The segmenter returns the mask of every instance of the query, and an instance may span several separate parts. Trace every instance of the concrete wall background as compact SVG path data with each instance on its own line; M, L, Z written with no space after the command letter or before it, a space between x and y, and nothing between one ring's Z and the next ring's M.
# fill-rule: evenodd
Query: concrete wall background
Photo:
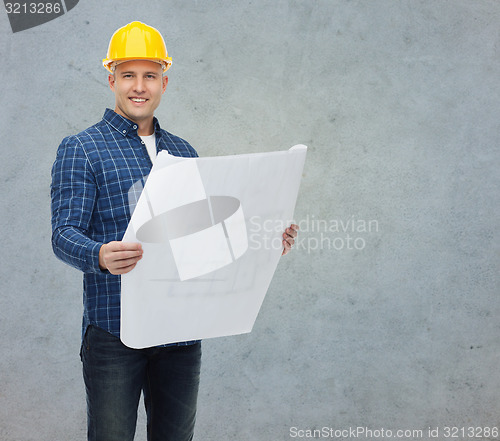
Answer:
M292 439L291 427L303 428L424 429L450 426L500 426L499 225L500 1L437 0L195 1L102 2L82 0L71 12L49 23L13 35L5 13L0 13L0 50L2 87L0 113L1 196L0 311L0 440L9 441L85 439L85 398L79 358L81 307L81 274L56 260L50 248L49 173L59 141L99 120L105 107L115 105L100 63L113 30L137 18L162 30L174 61L169 86L157 114L163 127L191 141L202 156L286 149L299 142L310 147L296 213L303 229L297 249L281 262L251 335L206 340L196 440L274 441ZM348 224L347 231L312 231L316 220ZM144 416L141 410L137 441L144 441ZM372 231L360 231L363 223L372 220Z

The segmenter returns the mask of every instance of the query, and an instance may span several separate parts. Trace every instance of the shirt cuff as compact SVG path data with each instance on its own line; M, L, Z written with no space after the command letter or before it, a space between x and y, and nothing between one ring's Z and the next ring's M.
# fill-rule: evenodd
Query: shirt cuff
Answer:
M98 273L109 274L109 270L102 270L99 265L99 252L101 247L104 243L97 242L93 242L87 247L86 254L86 262L88 263L89 269L92 272Z

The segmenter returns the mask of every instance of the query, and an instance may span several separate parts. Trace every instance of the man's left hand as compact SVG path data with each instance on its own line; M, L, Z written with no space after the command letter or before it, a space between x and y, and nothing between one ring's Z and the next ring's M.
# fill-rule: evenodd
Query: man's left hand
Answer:
M295 241L294 239L297 237L299 227L295 224L291 224L289 228L287 228L283 234L283 244L284 248L282 254L283 255L287 254L291 249Z

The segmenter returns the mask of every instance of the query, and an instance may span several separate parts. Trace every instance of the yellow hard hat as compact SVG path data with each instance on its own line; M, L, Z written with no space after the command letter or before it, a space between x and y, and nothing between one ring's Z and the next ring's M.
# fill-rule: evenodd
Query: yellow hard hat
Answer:
M158 30L141 22L136 21L130 23L125 26L118 29L111 38L108 49L107 55L103 62L104 67L112 73L117 64L124 61L133 60L149 60L157 62L161 64L164 72L169 69L172 63L172 59L168 55L167 49L163 38Z

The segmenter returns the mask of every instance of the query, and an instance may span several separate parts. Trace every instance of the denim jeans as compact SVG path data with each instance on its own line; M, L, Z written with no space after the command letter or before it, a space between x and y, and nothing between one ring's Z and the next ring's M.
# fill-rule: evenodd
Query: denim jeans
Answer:
M132 349L122 344L120 339L95 326L88 326L82 345L81 356L83 364L83 373L87 396L88 441L133 441L136 429L137 413L141 392L143 390L147 419L147 441L188 441L193 439L200 372L201 356L201 346L199 342L192 345L160 348Z

